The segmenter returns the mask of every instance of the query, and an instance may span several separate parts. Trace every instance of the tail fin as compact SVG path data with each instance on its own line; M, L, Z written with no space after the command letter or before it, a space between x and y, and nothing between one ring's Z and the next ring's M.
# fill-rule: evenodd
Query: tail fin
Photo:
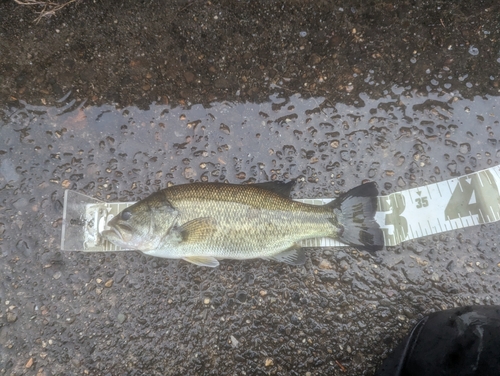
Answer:
M377 208L377 199L378 191L374 182L370 182L354 188L343 194L332 202L328 204L333 210L335 217L332 221L335 226L339 229L337 236L337 240L362 250L366 250L372 252L380 250L384 247L384 242L383 233L379 225L374 218Z

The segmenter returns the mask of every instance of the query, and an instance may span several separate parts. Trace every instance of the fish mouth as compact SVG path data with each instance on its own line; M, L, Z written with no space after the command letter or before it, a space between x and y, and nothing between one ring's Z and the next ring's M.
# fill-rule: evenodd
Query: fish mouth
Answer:
M118 224L108 224L108 229L102 232L102 236L107 240L114 244L122 247L127 245L127 243L131 240L132 236L132 229L129 225Z
M119 230L113 227L111 227L107 229L103 231L102 231L101 235L103 239L111 243L116 245L123 244L123 237Z
M111 229L105 232L109 233L113 233L119 240L124 241L122 232L116 227L114 226L109 228Z

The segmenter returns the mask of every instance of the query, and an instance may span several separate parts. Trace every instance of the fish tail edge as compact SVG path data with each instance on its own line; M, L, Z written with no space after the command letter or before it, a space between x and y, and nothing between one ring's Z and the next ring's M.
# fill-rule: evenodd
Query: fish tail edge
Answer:
M383 232L375 219L375 215L377 210L378 192L377 185L373 182L369 182L351 189L344 193L327 205L332 209L334 216L331 221L338 230L335 238L341 242L362 250L373 252L380 250L384 247L384 241Z

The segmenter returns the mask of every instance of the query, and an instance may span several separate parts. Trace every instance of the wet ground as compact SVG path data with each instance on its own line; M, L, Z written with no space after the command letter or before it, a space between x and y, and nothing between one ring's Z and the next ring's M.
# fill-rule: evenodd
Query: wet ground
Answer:
M383 194L441 181L500 164L498 145L500 138L500 11L496 2L350 1L335 6L327 2L168 2L84 2L66 7L54 17L33 24L36 14L11 2L0 2L0 299L0 373L15 375L109 374L258 375L370 375L416 320L426 313L467 304L500 304L500 256L497 242L498 222L420 239L379 252L375 257L349 248L312 250L304 268L263 261L222 261L220 268L208 269L178 261L153 258L135 252L98 254L59 251L63 189L71 189L109 201L135 201L162 187L194 181L258 182L299 178L293 198L332 197L368 179L377 182Z

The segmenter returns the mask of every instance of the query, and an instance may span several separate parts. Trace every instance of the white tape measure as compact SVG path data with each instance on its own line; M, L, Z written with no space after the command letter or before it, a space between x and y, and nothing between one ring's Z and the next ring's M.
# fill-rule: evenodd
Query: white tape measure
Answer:
M474 173L456 178L379 197L376 219L383 231L385 246L394 246L406 241L444 232L500 220L500 165ZM134 203L107 203L73 191L65 190L61 249L71 251L101 252L106 251L125 251L101 239L100 234L109 219ZM329 238L318 238L301 242L302 247L340 247L345 245ZM323 205L334 199L324 198L322 199L300 199L296 201L310 204Z
M397 245L404 241L453 230L496 221L500 220L500 197L498 188L500 184L500 166L495 167L464 176L418 188L411 189L379 198L377 219L384 231L385 244L391 246Z

